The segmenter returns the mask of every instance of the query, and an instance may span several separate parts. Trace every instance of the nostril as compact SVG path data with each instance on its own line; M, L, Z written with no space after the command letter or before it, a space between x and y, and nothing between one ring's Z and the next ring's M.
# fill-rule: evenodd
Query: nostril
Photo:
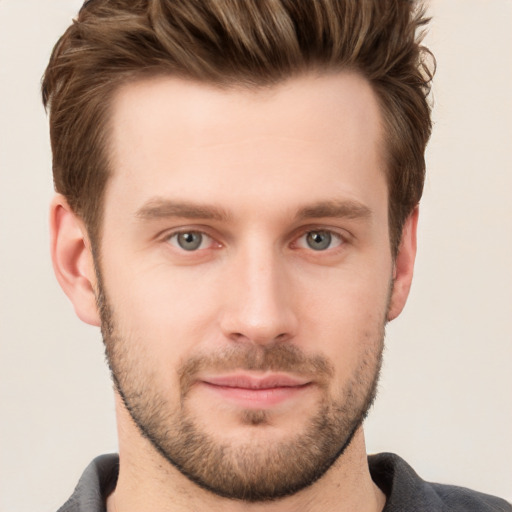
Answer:
M234 332L233 334L232 332L229 336L233 341L241 343L241 342L245 342L243 343L250 341L249 337L243 334L238 332Z
M289 333L281 333L275 336L267 335L269 336L261 335L261 333L252 336L239 332L233 332L229 334L229 338L233 341L237 343L248 343L265 344L269 344L279 342L283 342L292 337Z

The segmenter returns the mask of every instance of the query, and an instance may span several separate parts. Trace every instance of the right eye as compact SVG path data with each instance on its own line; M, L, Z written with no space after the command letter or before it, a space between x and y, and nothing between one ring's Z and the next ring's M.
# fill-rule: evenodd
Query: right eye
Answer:
M182 231L171 234L168 238L168 242L175 247L182 250L190 252L206 249L212 246L213 242L212 238L204 233L192 230L190 231Z

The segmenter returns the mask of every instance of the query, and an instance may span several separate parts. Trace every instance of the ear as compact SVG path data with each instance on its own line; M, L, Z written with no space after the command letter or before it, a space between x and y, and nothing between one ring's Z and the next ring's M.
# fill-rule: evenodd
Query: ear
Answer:
M54 271L60 286L71 301L78 317L83 321L91 325L100 326L100 318L96 302L96 277L91 247L83 221L76 216L69 206L65 198L60 194L56 194L50 206L50 219L51 253Z
M419 213L419 209L417 206L407 219L403 227L401 240L397 256L394 263L393 280L393 287L388 315L388 321L395 319L402 311L408 297L412 281L415 260L417 247L417 226Z

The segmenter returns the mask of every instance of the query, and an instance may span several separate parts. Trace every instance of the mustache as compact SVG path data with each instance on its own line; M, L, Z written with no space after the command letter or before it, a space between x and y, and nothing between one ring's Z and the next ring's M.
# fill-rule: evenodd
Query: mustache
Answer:
M236 345L220 352L212 354L205 354L192 357L183 362L178 369L181 396L184 398L201 373L223 373L237 370L256 371L268 371L292 373L299 376L314 378L319 385L326 385L328 381L334 374L334 368L331 362L325 357L321 355L306 355L296 346L286 343L276 343L267 345Z

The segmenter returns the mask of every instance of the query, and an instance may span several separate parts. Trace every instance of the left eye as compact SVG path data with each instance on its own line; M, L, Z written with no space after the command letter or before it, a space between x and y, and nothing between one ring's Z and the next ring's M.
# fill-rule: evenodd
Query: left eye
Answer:
M195 251L199 249L203 249L207 247L212 243L212 239L207 235L203 233L196 231L185 231L176 233L170 236L168 240L172 245L183 250L188 251Z
M299 238L298 245L303 248L308 248L317 251L323 251L337 247L343 244L343 240L340 235L330 231L324 230L314 230L306 233Z

